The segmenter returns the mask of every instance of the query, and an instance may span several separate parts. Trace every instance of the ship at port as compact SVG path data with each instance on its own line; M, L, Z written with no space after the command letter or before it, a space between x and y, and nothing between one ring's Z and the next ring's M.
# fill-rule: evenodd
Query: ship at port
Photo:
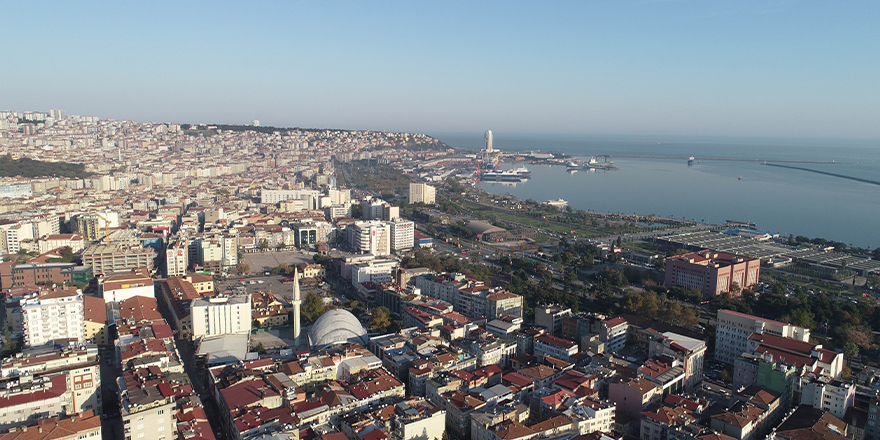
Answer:
M482 180L491 181L520 181L529 178L531 175L529 170L525 168L519 168L512 170L488 170L481 175Z
M525 178L531 177L531 174L529 170L523 167L522 167L512 170L516 173Z

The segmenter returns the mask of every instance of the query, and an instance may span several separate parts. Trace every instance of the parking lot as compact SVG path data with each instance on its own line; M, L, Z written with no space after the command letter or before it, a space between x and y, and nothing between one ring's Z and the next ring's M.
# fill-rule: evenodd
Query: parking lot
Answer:
M252 273L258 274L270 271L283 263L293 266L302 263L315 263L310 254L297 251L286 251L276 252L249 253L243 255L242 262L250 266Z

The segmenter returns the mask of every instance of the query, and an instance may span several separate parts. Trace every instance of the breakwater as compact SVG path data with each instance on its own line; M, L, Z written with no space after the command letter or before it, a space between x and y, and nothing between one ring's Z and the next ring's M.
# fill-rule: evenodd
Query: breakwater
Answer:
M705 157L694 157L694 160L719 161L753 162L758 162L762 163L766 162L781 163L821 164L836 164L835 161L794 160L774 159L761 159L739 158ZM594 157L603 158L605 157L610 158L614 157L627 158L639 158L658 159L681 160L687 160L691 157L647 155L597 155Z
M785 165L769 163L764 163L764 165L769 166L792 169L810 172L820 174L866 183L876 185L880 185L880 181L873 180L840 174L800 167Z

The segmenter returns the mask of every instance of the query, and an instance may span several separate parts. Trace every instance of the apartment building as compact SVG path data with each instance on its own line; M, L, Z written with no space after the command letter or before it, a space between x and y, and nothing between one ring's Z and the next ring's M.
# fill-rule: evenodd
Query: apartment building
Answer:
M96 440L102 438L102 428L101 417L93 412L86 412L71 418L42 418L34 424L16 427L8 432L0 435L0 440Z
M563 307L557 304L541 306L535 308L535 324L546 328L551 335L560 336L562 332L563 322L564 318L571 316L571 309Z
M31 346L39 346L50 343L55 340L75 340L80 342L85 341L84 304L82 291L72 287L60 287L55 289L44 290L20 302L20 312L25 345Z
M685 374L684 381L684 386L686 391L691 391L702 382L704 358L707 347L704 341L691 338L672 332L665 332L656 336L649 344L649 356L660 356L673 359L679 362Z
M535 356L550 356L567 361L578 352L578 345L576 342L546 334L535 337L534 345L534 352Z
M110 335L108 331L106 303L100 298L86 295L83 296L84 314L84 337L86 341L91 341L99 345L108 344Z
M167 247L165 255L165 271L166 277L181 276L185 276L189 263L189 242L184 238L173 240Z
M141 384L136 381L129 383L122 378L123 387L120 388L121 412L125 440L149 439L162 440L171 440L177 438L176 422L173 416L176 408L174 395L164 395L160 388L160 384L154 380ZM123 376L130 377L131 373Z
M24 426L45 418L94 412L100 413L102 406L100 367L97 346L89 346L60 349L48 348L41 350L30 351L19 357L8 359L2 366L2 380L0 380L0 428L5 430L13 427Z
M722 362L732 364L742 353L750 351L749 338L753 333L765 333L786 338L790 338L800 341L809 341L810 330L789 324L724 309L718 311L717 318L716 343L715 348L715 359Z
M606 352L615 353L623 349L625 345L627 333L629 326L628 322L621 317L616 317L610 319L602 320L600 328L599 339L604 343Z
M853 406L855 402L856 390L856 384L849 382L845 382L827 377L812 377L808 382L804 383L801 388L801 405L809 405L816 409L827 411L837 417L842 419L849 408Z

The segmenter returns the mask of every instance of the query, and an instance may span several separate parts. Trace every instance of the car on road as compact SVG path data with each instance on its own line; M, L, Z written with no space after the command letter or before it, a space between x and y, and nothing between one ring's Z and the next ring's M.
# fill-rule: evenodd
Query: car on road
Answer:
M257 283L262 284L264 283L264 280L258 280Z

